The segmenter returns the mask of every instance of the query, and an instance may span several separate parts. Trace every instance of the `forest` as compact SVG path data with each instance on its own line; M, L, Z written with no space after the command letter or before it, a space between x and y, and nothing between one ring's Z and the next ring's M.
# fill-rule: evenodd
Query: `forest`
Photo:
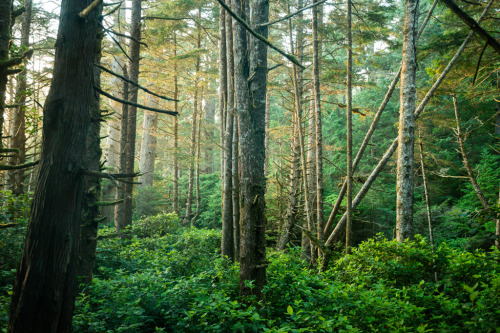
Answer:
M0 333L127 332L500 332L500 2L489 0L0 0Z

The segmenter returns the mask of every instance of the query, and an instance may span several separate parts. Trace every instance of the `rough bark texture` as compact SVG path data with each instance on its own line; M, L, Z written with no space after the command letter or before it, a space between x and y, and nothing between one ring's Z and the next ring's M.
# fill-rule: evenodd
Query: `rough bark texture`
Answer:
M131 29L130 36L136 40L130 40L130 56L132 60L129 64L130 74L129 79L133 82L138 83L139 73L140 49L141 31L141 8L142 0L132 0ZM126 157L127 161L126 168L126 173L132 174L134 171L136 134L137 112L137 107L130 105L128 108L128 115L127 142ZM124 219L124 227L130 226L132 223L132 206L133 184L130 184L134 179L128 179L130 183L125 184ZM130 102L137 103L138 95L138 88L131 85L129 92Z
M220 35L219 44L219 110L220 132L220 145L221 149L220 158L220 166L222 182L224 183L224 144L225 122L227 107L227 64L226 35L226 11L220 6L219 27L219 37Z
M418 15L418 0L406 0L405 5L405 20L403 30L403 48L402 65L400 103L399 131L398 142L396 200L396 234L397 240L401 242L406 239L413 239L413 211L414 189L414 141L415 121L416 79L416 39Z
M156 153L158 118L159 114L154 112L145 112L143 123L143 134L141 148L140 170L143 174L140 178L141 187L153 186L154 170ZM156 107L155 99L150 94L148 97L148 102L149 106Z
M100 208L97 204L101 196L101 179L97 177L86 177L84 180L84 191L80 237L79 259L78 272L78 291L82 290L81 286L89 284L92 280L92 271L96 256L97 237L100 218ZM91 122L87 138L87 154L86 158L87 164L87 168L90 170L100 171L102 150L100 146L100 135L101 119L100 102L99 98L91 114ZM103 36L103 31L99 27L94 57L96 65L101 62L101 44ZM94 86L100 88L101 83L100 78L101 71L96 67L94 67Z
M235 98L234 87L234 61L232 17L226 13L225 18L226 22L226 57L227 61L226 65L227 91L227 100L225 118L224 134L223 191L222 232L222 257L228 257L231 261L235 258L234 247L234 238L232 188L232 148L233 126Z
M264 212L265 208L265 181L264 172L265 150L265 116L267 69L267 46L251 36L247 45L247 33L241 25L234 25L236 85L237 103L240 126L240 138L242 174L241 183L241 221L240 268L240 294L262 297L262 289L266 282L266 250L265 237L266 221ZM250 21L253 29L267 39L268 29L259 25L267 22L269 14L269 2L265 0L254 0L252 4ZM246 17L242 11L241 2L235 0L235 12L241 17ZM253 281L253 288L248 285L248 281Z
M20 152L14 155L9 161L9 165L18 165L26 163L26 144L25 103L27 99L27 77L28 73L26 67L17 77L17 83L16 94L14 100L14 104L21 105L13 110L11 129L11 148L17 148ZM29 46L30 28L31 24L32 0L24 0L25 13L22 15L21 38L21 48L26 50ZM24 191L23 185L24 181L24 170L14 170L8 174L7 185L14 195L21 195Z
M83 20L77 14L89 5L91 1L62 0L62 4L52 83L44 109L42 154L38 179L34 195L25 245L14 288L8 332L70 332L76 289L79 240L84 184L81 168L86 167L87 139L93 111L98 107L98 99L93 86L96 36L98 32L98 21L102 6L95 9Z

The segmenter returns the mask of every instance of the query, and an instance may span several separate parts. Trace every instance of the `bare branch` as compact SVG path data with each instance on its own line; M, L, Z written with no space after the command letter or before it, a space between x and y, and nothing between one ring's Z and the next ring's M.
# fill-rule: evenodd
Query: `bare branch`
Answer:
M86 16L102 2L102 0L94 0L89 6L79 13L79 17L82 18L86 17Z
M325 3L328 0L324 0L317 2L307 6L299 9L295 12L287 15L284 17L274 21L259 25L259 27L263 27L271 25L288 19L308 9L312 8L321 4Z
M31 162L18 165L0 165L0 170L17 170L24 169L35 166L35 165L39 164L39 161L33 161L35 162Z
M117 77L126 82L133 85L146 92L152 95L168 101L180 101L174 99L157 94L144 87L143 87L136 83L119 74L116 73L98 64L93 65L104 71L112 75Z
M304 69L306 68L297 60L295 56L286 53L278 48L272 44L265 38L261 35L256 32L241 18L230 9L225 2L221 0L217 0L222 7L237 21L251 34L265 44L279 53L285 57L294 64Z
M111 95L96 87L93 88L102 95L103 95L115 101L120 103L129 105L146 110L159 113L171 115L176 116L178 115L178 112L165 110L158 109L142 105L125 100L115 97Z

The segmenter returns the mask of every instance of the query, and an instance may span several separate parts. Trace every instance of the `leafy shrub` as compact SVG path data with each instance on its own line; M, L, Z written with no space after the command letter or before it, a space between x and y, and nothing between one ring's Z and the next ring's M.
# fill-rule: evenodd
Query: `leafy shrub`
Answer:
M155 216L150 216L136 222L132 226L132 233L140 238L151 237L160 237L166 235L166 234L175 232L180 226L180 222L178 216L174 213L161 213Z

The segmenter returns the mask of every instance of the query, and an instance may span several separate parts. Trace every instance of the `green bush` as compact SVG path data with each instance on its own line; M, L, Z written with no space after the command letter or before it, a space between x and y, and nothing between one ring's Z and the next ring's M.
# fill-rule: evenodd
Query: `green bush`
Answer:
M155 216L150 216L136 222L132 226L132 234L133 234L140 238L151 237L160 237L170 233L172 233L180 227L180 221L178 217L175 213L161 213Z

